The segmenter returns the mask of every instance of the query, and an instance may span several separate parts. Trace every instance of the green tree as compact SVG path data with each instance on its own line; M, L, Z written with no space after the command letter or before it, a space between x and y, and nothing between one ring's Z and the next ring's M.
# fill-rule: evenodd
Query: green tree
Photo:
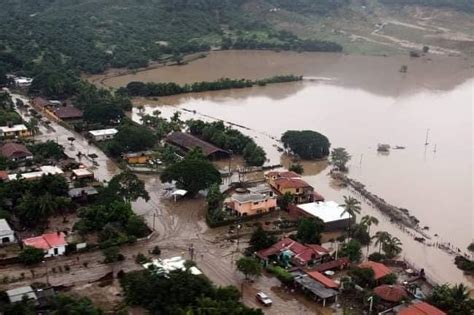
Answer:
M26 248L23 248L18 257L20 262L26 265L33 265L41 262L44 258L45 252L41 249L36 248L28 246L24 247Z
M347 164L351 158L351 157L345 148L339 147L338 148L334 148L331 152L330 160L331 164L335 165L338 170L343 172L347 171L346 163Z
M298 174L302 174L304 173L304 169L302 165L303 164L298 163L292 164L291 164L289 168L288 167L289 171L292 171Z
M86 298L75 298L71 296L63 294L59 294L55 296L52 305L52 314L63 315L100 315L104 313L98 308L94 306L90 299Z
M463 284L459 284L452 286L446 284L438 285L434 287L431 294L428 298L428 302L441 309L445 311L450 315L471 315L474 311L474 300L469 297L469 289Z
M371 239L370 232L371 226L373 225L377 226L379 224L379 220L375 217L368 215L366 215L362 217L360 221L360 224L366 226L367 228L367 233L369 237L369 241L367 244L367 257L369 253L370 237Z
M113 263L118 261L121 260L120 248L117 246L112 246L103 249L103 254L105 259L104 262L107 263Z
M150 149L156 144L157 138L153 132L148 127L131 124L123 124L119 129L113 140L109 143L107 149L111 155L115 156L119 156L123 153L128 152L136 152Z
M27 127L31 133L32 133L33 137L38 134L40 130L39 127L39 122L37 118L32 117L27 124Z
M224 195L221 193L220 188L218 184L213 184L209 187L206 198L209 210L214 209L219 209L222 207L222 203L224 200Z
M362 256L361 246L360 242L354 239L353 239L348 242L344 244L341 248L339 256L343 257L347 257L353 262L359 262Z
M262 271L262 267L259 261L256 259L252 257L241 257L236 263L237 270L244 274L246 280L247 279L252 278L256 278L260 276Z
M150 231L149 230L143 218L136 215L131 215L133 216L130 216L125 227L125 229L128 235L133 236L137 238L141 238L147 236Z
M302 218L299 222L296 237L300 242L308 244L320 244L321 236L322 231L323 233L324 227L324 222L317 218Z
M273 245L277 240L275 236L270 234L266 231L260 226L252 233L249 243L252 252L253 251L259 251L259 250L267 248Z
M114 176L110 181L107 188L111 193L116 195L128 202L135 201L140 198L143 198L146 202L150 199L149 195L146 189L143 181L138 178L135 174L129 171L126 171Z
M399 238L395 237L391 237L391 238L387 240L383 245L382 243L382 249L387 257L387 258L391 259L399 255L402 251L402 244Z
M169 182L176 181L177 187L186 190L192 196L196 195L201 190L208 189L212 184L221 184L221 176L218 170L214 166L213 164L206 160L198 158L194 158L187 156L182 160L167 167L163 172L160 177L163 182Z
M361 209L360 202L356 199L350 196L344 196L344 205L343 203L344 210L341 214L341 216L342 216L347 213L351 216L351 222L354 222L356 219L356 215L360 213Z
M285 193L277 198L277 202L280 208L284 210L287 210L290 204L294 202L294 195L289 192L285 192Z
M388 232L384 231L379 231L375 233L376 234L372 237L376 240L375 245L376 246L378 246L379 250L378 252L380 253L382 249L382 246L388 242L392 237Z
M326 136L314 131L308 130L298 131L290 130L285 132L282 136L281 140L286 148L290 150L295 154L304 159L318 159L323 158L328 156L329 154L330 143Z
M364 288L371 288L375 287L376 283L375 279L375 275L374 271L370 268L361 268L357 267L352 269L348 272L348 275L352 278L353 282Z
M249 142L245 147L243 151L243 157L247 165L252 166L261 166L265 163L266 159L266 154L264 150L253 142Z

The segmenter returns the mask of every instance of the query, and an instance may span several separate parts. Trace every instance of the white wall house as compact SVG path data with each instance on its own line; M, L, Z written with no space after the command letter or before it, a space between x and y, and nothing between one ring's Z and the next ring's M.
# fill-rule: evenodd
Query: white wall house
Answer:
M14 232L11 228L8 223L5 219L0 219L0 244L7 244L15 242L15 237Z
M117 134L118 130L114 128L110 128L112 129L91 130L89 133L95 141L101 141L110 140Z

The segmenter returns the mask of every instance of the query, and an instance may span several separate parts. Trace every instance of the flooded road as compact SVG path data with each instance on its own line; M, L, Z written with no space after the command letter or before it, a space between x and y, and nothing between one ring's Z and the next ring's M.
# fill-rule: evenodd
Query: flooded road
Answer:
M391 58L335 55L331 54L320 58L320 54L297 54L284 64L284 54L252 53L257 60L248 60L249 52L242 52L247 59L247 65L238 56L224 63L222 57L236 52L217 53L187 66L150 70L154 75L140 72L134 76L134 80L155 79L167 81L180 78L181 82L204 80L222 76L254 78L262 67L261 78L275 73L296 73L320 78L296 83L271 85L266 87L208 93L189 94L155 100L137 99L136 104L148 104L147 108L150 112L158 107L166 117L178 109L196 111L196 115L182 110L183 118L210 119L209 116L239 124L253 129L242 131L251 135L267 152L270 164L279 163L282 157L274 145L284 131L290 129L314 129L327 135L333 147L344 146L352 155L349 176L366 184L369 190L393 204L407 209L421 221L420 226L429 226L430 242L449 243L463 252L473 239L474 226L472 193L473 155L473 108L474 86L472 60L452 57L411 59L403 57ZM453 264L453 257L436 248L425 246L413 241L412 237L384 220L378 227L402 238L405 258L428 270L428 275L437 281L471 283ZM327 176L328 168L319 167L319 174L308 172L305 178L328 198L340 202L348 190L340 190L332 186ZM405 146L404 150L393 150L387 155L376 154L377 143L387 143L393 146ZM104 80L107 84L131 79L127 76ZM408 64L408 74L397 72L401 64ZM381 215L375 210L365 205L364 212ZM425 145L425 136L429 128L428 145ZM306 58L302 66L295 59ZM236 71L227 76L222 73L227 70Z

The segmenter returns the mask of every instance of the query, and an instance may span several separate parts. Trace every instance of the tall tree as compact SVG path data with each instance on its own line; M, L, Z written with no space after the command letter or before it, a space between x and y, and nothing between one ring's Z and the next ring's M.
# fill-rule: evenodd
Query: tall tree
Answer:
M356 215L361 213L361 209L360 202L356 199L354 197L348 196L344 196L344 205L343 203L344 210L341 214L341 216L342 216L347 213L351 216L351 222L354 222L356 219Z
M345 148L339 147L338 148L334 148L331 152L331 154L330 158L331 164L335 165L338 170L343 171L347 171L347 165L346 167L347 161L348 163L351 158L351 157Z
M435 286L431 294L428 298L428 301L435 306L445 311L450 315L470 315L474 313L474 301L469 295L469 289L463 284L459 284L452 286L447 285L449 284L444 284Z
M266 231L260 226L252 233L249 243L250 247L252 251L259 251L259 250L267 248L273 245L277 241L275 236L270 234Z
M262 267L259 261L256 259L252 257L241 257L236 263L237 270L244 274L246 280L247 279L252 278L256 278L260 276L262 271Z
M387 257L388 258L390 259L395 257L401 253L402 251L402 244L399 238L395 237L391 237L391 238L387 240L383 245L382 243L382 249Z
M388 242L389 242L392 237L388 232L384 231L377 231L373 238L376 240L375 245L376 247L377 245L379 249L378 252L380 253L382 249L382 246Z
M304 218L299 221L296 238L303 243L310 244L319 244L321 240L321 234L324 229L324 222L318 218Z
M361 224L367 227L367 231L370 238L370 229L372 225L376 225L375 226L379 224L379 220L375 217L368 215L366 215L361 218L360 223ZM370 241L368 245L367 243L367 256L369 255L369 251Z
M135 174L127 170L115 176L111 179L107 188L109 190L126 201L128 202L135 201L140 198L143 198L146 202L150 199L149 195L146 189L143 181L138 178Z

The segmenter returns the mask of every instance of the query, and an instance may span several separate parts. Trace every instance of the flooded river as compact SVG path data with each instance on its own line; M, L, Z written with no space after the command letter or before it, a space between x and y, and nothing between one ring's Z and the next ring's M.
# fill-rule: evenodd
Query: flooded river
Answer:
M348 56L337 54L250 52L218 52L185 66L160 68L132 74L95 78L96 82L117 87L132 81L173 81L181 83L216 79L220 77L245 78L260 78L283 73L303 74L308 79L301 82L275 85L248 89L183 95L165 98L155 101L138 99L136 103L145 104L150 112L158 108L165 115L170 115L177 109L193 110L195 114L182 110L184 118L218 118L251 128L242 131L251 135L266 149L270 164L280 163L283 159L275 147L277 138L287 129L314 129L327 135L333 147L344 146L352 155L349 176L366 184L369 190L393 204L407 209L421 221L420 225L429 227L429 234L434 237L428 242L448 242L464 251L473 238L474 229L472 176L473 172L473 109L474 89L473 60L453 57L436 57L428 58ZM436 281L463 282L473 285L452 263L453 257L436 248L422 245L414 241L412 237L386 220L373 208L365 204L363 211L383 219L378 227L400 237L404 244L404 258L427 270L428 275ZM328 166L314 163L305 163L307 180L328 199L342 202L342 196L348 194L348 190L334 187L327 176ZM387 155L379 155L376 150L378 143L387 143L393 146L405 146L403 150L393 150ZM399 73L401 65L408 65L408 73ZM428 128L428 146L425 141Z

